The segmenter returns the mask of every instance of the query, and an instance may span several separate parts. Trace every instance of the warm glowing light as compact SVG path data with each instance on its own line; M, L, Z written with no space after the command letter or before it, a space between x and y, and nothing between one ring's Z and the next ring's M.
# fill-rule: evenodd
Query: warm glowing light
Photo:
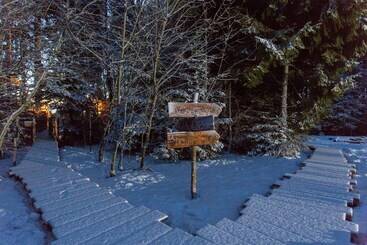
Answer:
M17 77L19 76L13 75L10 76L10 81L12 85L19 86L20 86L22 81L20 81L22 80Z
M49 109L47 104L42 104L39 108L39 112L48 112Z
M41 102L40 104L36 105L33 106L33 111L38 114L46 114L48 115L50 113L49 106L47 102Z
M105 113L107 111L108 105L106 101L104 100L97 100L96 102L96 106L97 114L100 115L103 113Z

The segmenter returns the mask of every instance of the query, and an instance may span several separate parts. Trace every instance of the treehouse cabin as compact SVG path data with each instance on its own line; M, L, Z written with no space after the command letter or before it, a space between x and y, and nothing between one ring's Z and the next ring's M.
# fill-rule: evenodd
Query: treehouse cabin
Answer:
M49 106L47 102L43 102L37 106L34 107L35 117L36 115L36 119L37 125L36 123L37 129L36 127L37 132L41 132L45 130L48 130L50 121L49 120L51 116L51 114Z
M99 143L103 135L104 126L108 120L108 105L107 101L101 100L95 100L92 104L87 106L85 110L79 110L72 107L63 106L62 108L58 109L56 113L44 112L43 113L48 115L47 119L49 134L59 139L60 146L70 145L73 146L82 146Z
M21 130L21 134L22 142L26 145L31 145L35 142L37 130L36 129L36 116L34 112L32 111L27 111L23 113L22 113L18 120L18 128L19 126Z

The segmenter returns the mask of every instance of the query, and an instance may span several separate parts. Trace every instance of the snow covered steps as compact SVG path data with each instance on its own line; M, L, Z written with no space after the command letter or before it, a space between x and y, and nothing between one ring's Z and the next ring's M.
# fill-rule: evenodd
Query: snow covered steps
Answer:
M347 205L352 207L359 206L360 194L354 192L354 188L357 184L357 181L353 177L353 173L356 173L355 166L351 164L347 164L347 161L340 150L322 147L316 149L310 159L304 161L304 166L294 174L286 174L284 178L289 178L282 181L278 181L274 186L281 187L281 191L296 192L303 195L316 195L320 200L320 197L331 199L340 200L347 203Z
M149 244L179 244L184 242L190 244L210 243L178 229L173 229L160 221L166 220L167 215L155 210L151 210L143 206L135 207L122 198L114 196L71 169L25 160L19 165L12 168L9 174L18 177L24 184L34 202L35 207L40 210L42 218L51 228L56 239L52 244Z
M122 198L113 195L77 172L69 168L63 167L61 163L57 161L57 153L56 146L53 141L41 140L34 145L18 166L11 168L9 175L16 177L23 183L33 201L34 206L40 211L43 221L50 226L56 240L51 244L169 244L211 244L210 242L177 229L172 228L162 223L168 216L160 212L143 206L135 207Z
M241 216L235 221L224 219L214 225L207 225L196 233L201 237L217 244L344 244L350 244L352 234L358 231L358 225L352 222L353 209L349 206L357 206L361 195L353 191L353 186L357 184L352 178L351 173L355 173L354 165L347 164L341 151L329 148L317 148L311 158L304 162L303 168L294 174L287 174L287 178L274 184L275 188L268 197L254 194L245 204L245 208L241 212Z

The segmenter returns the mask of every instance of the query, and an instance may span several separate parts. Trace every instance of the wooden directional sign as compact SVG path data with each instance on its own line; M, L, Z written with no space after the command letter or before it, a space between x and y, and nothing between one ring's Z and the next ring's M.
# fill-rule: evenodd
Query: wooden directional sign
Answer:
M188 118L184 118L180 119L176 125L176 129L179 131L203 131L214 130L214 117L212 116L208 116L206 117Z
M221 107L216 104L212 103L179 103L169 102L168 105L169 113L169 117L187 118L188 117L201 117L212 116L216 117L217 116L221 113L222 109Z
M220 137L220 135L214 130L210 130L210 131L188 132L176 132L168 133L167 136L167 147L171 149L179 148L183 148L202 145L208 145L217 143Z
M199 94L198 92L194 94L193 103L177 103L171 102L168 104L169 112L169 117L181 118L176 127L176 128L182 132L172 132L167 134L167 147L171 149L192 147L191 183L191 196L193 200L197 195L197 146L216 144L219 140L220 136L214 129L214 117L218 117L222 110L221 106L211 103L198 103Z

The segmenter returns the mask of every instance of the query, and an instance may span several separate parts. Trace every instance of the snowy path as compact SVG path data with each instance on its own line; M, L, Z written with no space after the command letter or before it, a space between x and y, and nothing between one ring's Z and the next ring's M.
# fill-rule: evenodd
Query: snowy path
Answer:
M274 184L275 188L269 196L254 195L246 202L239 218L234 221L225 218L213 225L207 225L199 230L195 236L178 229L174 229L163 223L168 216L158 211L149 209L143 206L135 207L122 198L113 195L92 182L87 178L67 167L60 167L60 162L56 161L56 149L50 141L39 141L25 157L21 164L11 169L11 174L20 178L34 201L34 205L41 211L42 217L51 227L56 239L52 244L213 244L302 244L306 243L317 244L349 244L351 240L351 234L358 231L358 225L349 221L353 216L353 211L351 207L358 205L360 197L354 190L357 184L353 177L356 172L354 164L347 164L346 160L340 150L323 147L317 148L312 157L304 162L304 166L294 174L287 174L284 180ZM48 156L45 161L43 156Z
M22 187L9 177L7 173L12 164L10 159L0 160L0 245L22 245L26 244L31 245L43 244L46 240L46 235L39 222L39 215L30 208L27 198L23 194Z
M143 206L135 207L122 198L116 197L71 169L58 166L56 146L50 141L38 141L26 155L20 165L12 168L10 174L18 177L24 184L34 202L34 206L41 212L43 221L50 225L56 239L52 244L107 244L118 243L129 244L146 243L173 231L173 229L161 222L168 217L164 214L158 211L151 210ZM180 232L181 236L192 238L188 233ZM43 160L46 154L47 159Z

